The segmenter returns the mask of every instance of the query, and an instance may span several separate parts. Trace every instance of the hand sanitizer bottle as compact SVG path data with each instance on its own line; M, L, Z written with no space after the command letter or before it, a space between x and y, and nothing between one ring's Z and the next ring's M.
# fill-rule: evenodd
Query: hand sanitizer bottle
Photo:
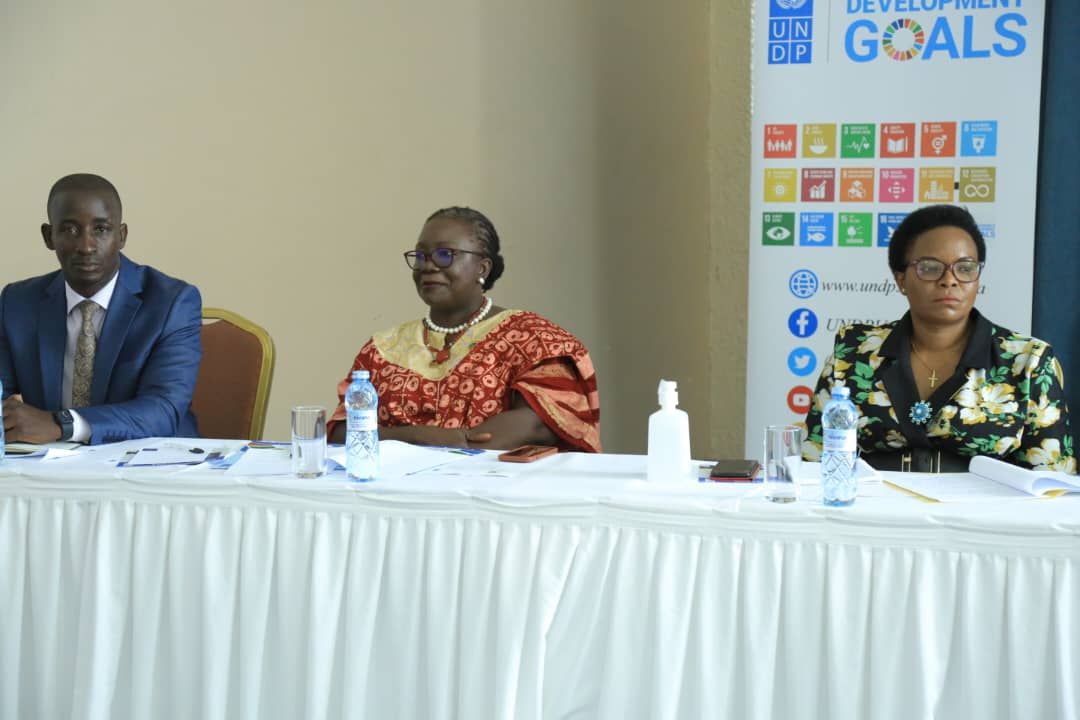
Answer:
M687 482L696 480L691 462L688 416L686 412L677 408L678 402L677 382L673 381L661 380L658 389L660 409L652 414L649 419L647 470L647 477L650 482Z

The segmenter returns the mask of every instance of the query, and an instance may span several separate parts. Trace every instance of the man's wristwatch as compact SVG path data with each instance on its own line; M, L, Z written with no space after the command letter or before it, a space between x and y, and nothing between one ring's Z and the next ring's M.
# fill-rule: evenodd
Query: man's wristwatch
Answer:
M53 413L53 417L55 421L61 428L61 435L60 440L65 441L70 440L73 435L74 429L74 420L70 410L62 410Z

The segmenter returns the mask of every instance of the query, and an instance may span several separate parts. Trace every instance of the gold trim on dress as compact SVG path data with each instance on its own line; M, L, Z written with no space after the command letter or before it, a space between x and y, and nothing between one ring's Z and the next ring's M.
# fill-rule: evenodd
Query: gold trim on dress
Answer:
M439 381L448 377L474 346L506 320L522 310L503 310L469 328L451 347L449 359L444 363L432 366L432 354L425 345L423 335L424 327L422 319L411 321L374 334L372 339L378 352L386 361L407 369L430 381ZM446 336L429 330L429 339L433 347L440 350Z

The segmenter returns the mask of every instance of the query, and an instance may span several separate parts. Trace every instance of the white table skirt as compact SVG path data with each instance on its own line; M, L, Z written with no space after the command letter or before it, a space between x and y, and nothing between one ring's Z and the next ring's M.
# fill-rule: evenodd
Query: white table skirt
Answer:
M928 505L900 496L862 499L847 511L807 504L777 507L727 489L657 501L622 491L604 499L560 497L550 489L573 481L572 473L556 473L544 492L430 494L265 486L139 475L138 481L47 476L0 476L0 718L827 718L831 720L881 718L1080 718L1080 504L1072 498L960 509Z

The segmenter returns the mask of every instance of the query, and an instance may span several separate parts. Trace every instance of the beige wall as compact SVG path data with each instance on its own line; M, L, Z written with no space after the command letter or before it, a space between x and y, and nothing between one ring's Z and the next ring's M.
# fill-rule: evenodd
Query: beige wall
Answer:
M659 376L675 377L691 415L696 455L739 451L741 432L746 250L747 6L715 0L669 3L562 0L408 4L340 2L237 4L197 1L175 6L138 0L107 0L94 4L9 0L0 30L0 211L7 220L2 283L55 268L37 232L49 184L66 172L97 171L118 184L130 229L128 255L199 285L206 305L232 308L270 329L279 353L266 434L285 437L291 404L334 402L333 390L362 341L375 330L422 314L400 253L411 246L427 212L449 204L470 204L491 215L503 239L508 270L492 294L501 305L534 309L577 333L593 351L601 386L603 438L609 451L641 451Z

